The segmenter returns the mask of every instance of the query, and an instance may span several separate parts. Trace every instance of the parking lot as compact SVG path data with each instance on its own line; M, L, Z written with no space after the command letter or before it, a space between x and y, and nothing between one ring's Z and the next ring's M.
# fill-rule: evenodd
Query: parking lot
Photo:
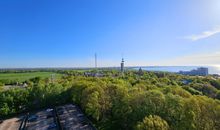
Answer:
M59 106L57 107L44 109L36 112L27 113L26 115L5 120L0 124L0 130L96 130L95 128L78 106L72 104L68 104L68 105Z
M76 105L68 104L70 105L61 106L56 108L58 116L58 118L60 122L62 129L69 130L94 130L93 126L91 125L89 121L86 117Z
M56 120L55 114L54 114L53 110L49 111L48 112L49 108L48 110L39 111L39 112L31 114L28 119L27 123L26 124L26 129L29 130L49 130L47 129L54 130L58 130Z

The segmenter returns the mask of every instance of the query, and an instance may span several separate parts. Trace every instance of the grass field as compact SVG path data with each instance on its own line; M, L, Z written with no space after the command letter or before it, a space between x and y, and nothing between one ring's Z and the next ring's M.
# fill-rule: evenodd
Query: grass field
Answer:
M29 79L36 77L46 78L51 77L51 74L56 74L54 75L56 79L57 78L61 76L61 74L59 74L52 72L29 72L25 73L0 73L0 80L9 80L13 81L15 80L21 82L22 82Z

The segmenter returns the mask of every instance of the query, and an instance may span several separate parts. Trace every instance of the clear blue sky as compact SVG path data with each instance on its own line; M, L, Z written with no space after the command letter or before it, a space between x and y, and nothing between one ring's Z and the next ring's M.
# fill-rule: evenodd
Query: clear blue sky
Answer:
M87 67L94 66L94 53L96 52L98 56L98 66L119 66L123 54L127 65L220 65L220 0L61 0L2 0L0 3L0 67Z

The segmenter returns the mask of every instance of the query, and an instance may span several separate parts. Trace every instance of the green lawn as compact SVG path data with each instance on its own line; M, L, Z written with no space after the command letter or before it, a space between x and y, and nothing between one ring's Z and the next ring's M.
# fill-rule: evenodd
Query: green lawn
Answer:
M51 74L55 74L55 78L57 78L61 76L61 74L59 74L52 72L29 72L25 73L0 73L0 81L3 80L8 80L15 81L13 80L17 81L22 82L29 79L36 77L47 78L47 77L51 77Z

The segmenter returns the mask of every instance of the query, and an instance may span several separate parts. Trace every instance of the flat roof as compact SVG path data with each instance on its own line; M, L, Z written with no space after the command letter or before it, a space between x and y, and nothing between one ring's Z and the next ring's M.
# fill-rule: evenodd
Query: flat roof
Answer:
M48 128L51 127L49 126L54 124L57 126L54 128L49 129L52 130L58 130L58 129L57 125L55 121L55 117L53 113L51 112L45 111L47 110L43 110L35 113L30 114L29 118L30 120L31 116L37 117L36 120L32 121L27 121L26 125L26 129L29 130L48 130ZM52 115L49 117L48 119L48 115Z
M0 130L18 130L22 121L23 117L13 117L15 118L11 118L3 121L0 125Z
M58 118L60 122L62 129L69 130L94 130L94 128L91 124L87 118L82 112L79 107L78 107L75 105L70 104L68 105L60 106L56 108L58 116Z
M67 105L55 107L54 109L45 109L40 111L29 113L23 116L11 118L3 121L0 125L0 130L19 130L19 127L24 128L25 128L25 130L63 130L96 130L95 128L85 115L83 113L79 107L75 105L71 104L67 104Z

